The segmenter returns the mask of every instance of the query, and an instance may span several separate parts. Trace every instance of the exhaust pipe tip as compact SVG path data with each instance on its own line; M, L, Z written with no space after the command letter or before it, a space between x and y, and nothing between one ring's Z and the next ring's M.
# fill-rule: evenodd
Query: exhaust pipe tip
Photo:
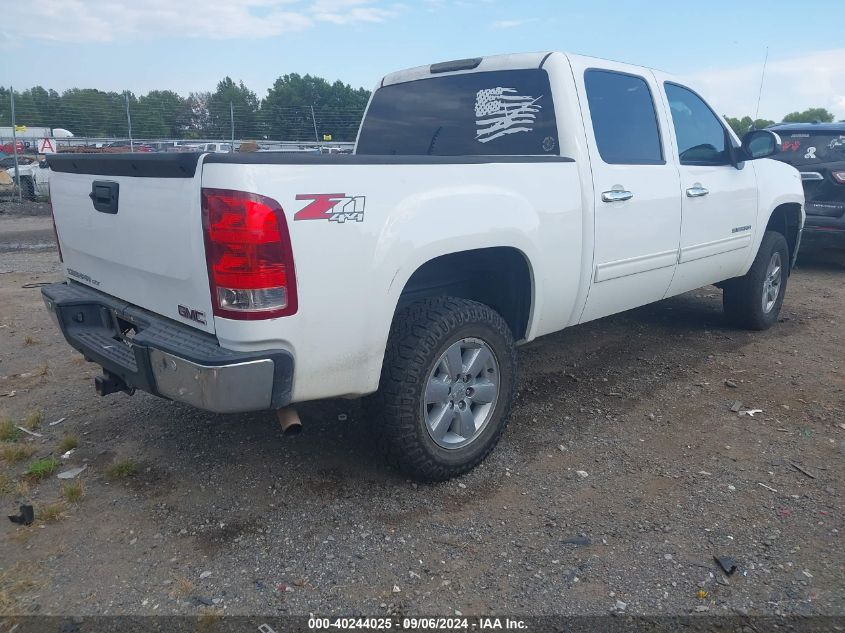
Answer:
M277 417L284 436L295 436L301 433L302 429L302 423L296 410L292 407L286 407L276 411Z

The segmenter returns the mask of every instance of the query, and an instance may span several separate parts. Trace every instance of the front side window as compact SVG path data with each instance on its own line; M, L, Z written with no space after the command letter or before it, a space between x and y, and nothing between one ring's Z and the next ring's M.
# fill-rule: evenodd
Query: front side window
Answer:
M668 83L664 84L669 103L674 128L678 146L679 157L681 165L727 165L731 163L726 132L718 118L702 99L690 90L676 84Z
M653 100L647 83L642 77L616 72L601 70L586 70L585 75L586 92L596 143L602 160L609 164L664 164L658 125Z
M548 73L539 69L471 73L436 77L384 86L374 94L361 128L356 153L366 155L423 155L446 156L511 155L559 155L558 133Z

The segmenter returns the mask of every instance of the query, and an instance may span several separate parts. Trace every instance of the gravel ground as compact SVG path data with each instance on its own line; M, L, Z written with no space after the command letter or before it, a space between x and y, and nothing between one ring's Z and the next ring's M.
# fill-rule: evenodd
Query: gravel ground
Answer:
M549 336L521 348L519 394L512 421L499 447L481 467L458 480L436 485L413 484L381 465L358 402L338 400L302 404L303 435L283 438L273 414L213 415L143 394L96 397L91 382L98 372L65 344L42 308L38 289L22 286L60 279L49 218L0 214L0 411L19 422L32 410L44 414L38 438L25 435L17 443L33 448L33 457L17 463L0 460L0 475L7 477L2 506L11 515L22 501L34 503L37 521L31 528L4 522L0 528L0 613L86 614L490 614L766 614L845 615L845 550L842 546L845 469L845 256L839 252L804 260L791 280L780 323L766 333L735 332L723 323L720 291L711 287ZM51 476L23 491L19 482L32 459L58 455L60 441L70 433L80 445L59 469L85 465L83 499L62 505L54 521L38 519L61 495L60 481ZM714 563L713 556L733 557L739 569L729 577ZM116 463L131 464L128 475L109 471Z

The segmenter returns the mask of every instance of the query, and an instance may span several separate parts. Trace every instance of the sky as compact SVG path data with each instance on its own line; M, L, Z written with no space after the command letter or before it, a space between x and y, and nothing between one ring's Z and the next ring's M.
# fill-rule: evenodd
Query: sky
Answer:
M139 0L13 0L4 4L0 29L0 84L22 89L38 85L59 90L76 87L143 93L153 89L170 89L185 95L192 91L212 90L224 75L242 81L262 98L277 76L297 71L372 89L381 76L395 70L440 61L499 53L560 50L658 68L693 81L720 113L730 116L754 115L767 46L768 60L758 116L778 121L788 112L823 106L845 120L845 38L834 22L841 17L842 2L813 1L812 19L795 19L795 2L745 0L688 2L577 0Z

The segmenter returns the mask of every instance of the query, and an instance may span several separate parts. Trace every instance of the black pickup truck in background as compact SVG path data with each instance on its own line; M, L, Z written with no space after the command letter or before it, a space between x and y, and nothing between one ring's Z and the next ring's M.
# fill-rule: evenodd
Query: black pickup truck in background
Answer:
M782 138L781 152L772 157L794 166L801 174L806 200L805 208L806 218L801 248L820 247L834 247L845 248L845 122L833 123L805 123L779 124L769 128Z

